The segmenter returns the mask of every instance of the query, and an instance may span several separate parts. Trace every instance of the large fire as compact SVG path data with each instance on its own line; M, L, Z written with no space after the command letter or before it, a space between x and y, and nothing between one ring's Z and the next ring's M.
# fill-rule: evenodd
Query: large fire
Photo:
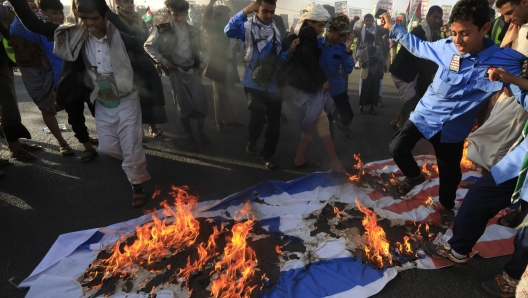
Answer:
M197 201L196 197L190 196L184 188L173 187L171 193L174 197L176 210L173 210L165 200L161 203L164 208L162 211L166 217L160 220L155 212L151 214L153 222L140 226L136 227L136 240L130 245L125 245L121 250L121 243L127 239L124 236L116 243L112 251L112 255L107 259L102 259L99 264L92 264L92 266L101 266L104 270L104 277L107 278L118 274L122 277L134 273L139 266L157 261L165 257L169 257L177 253L181 250L192 245L195 241L199 233L199 222L192 216L192 211Z
M365 251L368 258L377 266L381 268L385 263L392 264L392 256L390 250L390 245L386 238L385 231L377 223L377 214L365 207L356 199L355 201L358 208L361 212L365 214L365 218L361 221L366 230L365 234L367 237L367 242L365 246Z
M211 287L212 295L216 298L249 298L252 292L258 285L248 286L249 282L255 273L255 268L258 263L254 249L247 247L246 238L252 229L256 219L253 214L250 204L246 201L243 209L239 210L239 215L234 217L235 221L239 221L247 217L247 221L235 224L232 229L232 236L231 241L227 243L224 252L223 258L215 264L215 269L210 275L217 275L218 278L214 279Z

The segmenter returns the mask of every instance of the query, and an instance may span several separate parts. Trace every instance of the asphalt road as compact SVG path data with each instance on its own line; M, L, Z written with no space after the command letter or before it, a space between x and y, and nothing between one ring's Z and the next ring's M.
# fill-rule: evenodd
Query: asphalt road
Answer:
M34 138L28 142L42 145L44 150L36 153L37 160L24 163L15 161L13 165L2 168L5 176L0 182L0 297L23 297L27 291L18 289L7 281L12 278L14 283L19 283L31 273L60 234L109 225L141 216L142 210L131 208L131 189L118 160L101 155L89 164L82 164L79 159L83 147L76 141L70 129L63 133L77 153L75 157L61 157L58 151L58 146L52 135L42 132L43 122L39 111L29 98L17 72L16 84L23 121ZM145 184L146 190L152 192L156 186L165 189L173 185L188 185L200 200L214 200L223 198L263 180L292 180L307 173L293 168L293 160L300 137L299 125L286 106L284 110L290 121L282 124L280 142L274 159L280 167L274 171L266 170L258 157L245 154L246 128L231 128L228 133L222 134L215 131L211 81L203 79L209 100L209 117L206 122L206 133L210 136L211 146L195 152L186 152L186 140L173 103L167 78L163 76L169 123L163 126L164 138L155 139L146 136L144 145L147 155L148 169L153 179ZM471 261L468 268L450 268L438 270L410 270L401 273L375 297L488 297L480 288L480 282L502 271L502 266L510 257L504 257L484 260L478 257ZM356 114L352 124L355 138L350 141L338 129L335 140L338 154L344 162L351 163L352 153L360 153L365 162L390 158L388 150L388 143L395 131L389 124L401 105L390 76L386 76L383 82L385 107L376 109L378 114ZM330 167L324 155L319 140L314 141L308 156L323 163L322 171ZM350 78L350 95L353 108L357 111L359 70L355 70ZM237 85L240 107L244 116L243 123L249 123L245 97L241 86ZM91 134L95 135L94 119L86 112L88 126ZM58 115L59 123L67 124L66 113L61 111ZM158 207L159 200L150 200L144 208ZM430 151L430 146L422 146L418 151L425 153ZM8 150L1 150L0 156L8 159Z

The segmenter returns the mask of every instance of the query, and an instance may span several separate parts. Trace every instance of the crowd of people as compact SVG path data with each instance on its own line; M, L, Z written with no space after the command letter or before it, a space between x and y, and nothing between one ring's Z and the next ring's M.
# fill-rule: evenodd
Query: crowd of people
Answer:
M15 92L13 70L15 61L28 94L41 112L43 120L57 141L61 155L73 155L74 151L62 136L56 117L57 112L64 110L77 140L85 147L81 162L91 162L100 152L122 160L123 169L132 187L132 207L139 207L147 201L142 183L150 179L142 143L142 124L149 124L149 135L156 138L163 133L157 125L167 123L161 75L169 78L172 96L188 139L188 149L193 151L210 144L204 128L208 107L202 76L212 79L215 124L218 132L225 132L228 126L243 126L234 90L236 82L241 82L247 99L250 117L245 151L250 155L259 155L266 169L278 168L273 159L279 140L284 102L300 125L301 140L293 162L294 167L311 167L319 165L306 157L314 134L318 134L334 174L346 171L333 146L334 124L349 138L354 138L350 125L354 115L349 99L348 78L355 66L361 67L358 113L376 114L375 108L382 107L382 79L389 71L403 105L390 124L399 129L390 143L390 153L405 177L398 183L398 193L404 195L426 180L411 152L419 140L426 139L432 144L436 155L440 179L439 198L442 224L453 225L453 237L446 244L425 243L424 252L459 266L467 265L472 247L484 232L487 222L501 210L520 201L518 210L501 218L500 223L511 227L527 225L528 197L526 179L528 140L527 68L528 42L528 4L520 0L460 0L453 8L448 25L443 24L443 10L431 5L424 20L409 32L395 23L388 14L382 14L379 25L371 14L364 15L360 29L343 14L330 15L322 5L313 3L306 6L297 25L287 32L275 16L276 0L258 0L237 13L213 0L202 11L183 0L165 0L172 21L159 24L150 30L136 11L133 0L116 0L116 13L112 12L104 0L73 0L70 12L66 18L60 0L12 0L0 8L0 31L5 51L0 51L0 84L3 95L0 101L0 124L12 158L21 161L35 159L33 152L42 147L19 142L21 138L30 139L30 133L22 123ZM528 262L528 233L521 227L515 239L515 253L500 276L483 283L484 290L498 297L512 297ZM470 189L458 213L454 213L456 193L462 176L460 166L466 137L468 141L468 156L482 171L483 177L475 183L462 183ZM89 136L84 113L86 106L95 118L97 138ZM245 63L241 79L238 72L237 55L243 55ZM207 51L204 29L214 50ZM264 146L258 150L257 142L264 131ZM494 5L502 15L496 19ZM0 160L0 165L8 164L9 160Z

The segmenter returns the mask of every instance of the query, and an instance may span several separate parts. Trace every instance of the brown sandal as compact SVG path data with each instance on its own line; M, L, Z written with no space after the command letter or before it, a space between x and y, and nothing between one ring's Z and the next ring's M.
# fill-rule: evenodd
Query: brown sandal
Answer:
M11 158L13 158L19 161L25 161L34 159L35 157L34 155L21 148L14 152L11 152L10 154Z
M85 150L83 155L81 158L81 162L86 163L91 161L98 155L97 151L93 148L91 149L87 149Z
M59 150L61 155L66 156L74 155L75 153L75 151L68 145L70 144L63 144L62 146L61 144Z
M419 178L417 179L411 179L407 177L402 181L401 180L398 184L397 189L398 194L402 195L406 195L408 193L416 186L421 184L426 181L425 180L425 176L421 174Z

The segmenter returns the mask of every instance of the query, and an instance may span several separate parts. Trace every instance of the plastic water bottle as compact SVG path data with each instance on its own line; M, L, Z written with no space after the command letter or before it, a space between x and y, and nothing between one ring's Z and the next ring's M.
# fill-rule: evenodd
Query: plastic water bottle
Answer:
M66 131L67 129L65 125L63 124L58 124L60 130L62 131Z
M46 134L50 134L51 132L48 127L45 127L41 129L43 133L44 131Z

